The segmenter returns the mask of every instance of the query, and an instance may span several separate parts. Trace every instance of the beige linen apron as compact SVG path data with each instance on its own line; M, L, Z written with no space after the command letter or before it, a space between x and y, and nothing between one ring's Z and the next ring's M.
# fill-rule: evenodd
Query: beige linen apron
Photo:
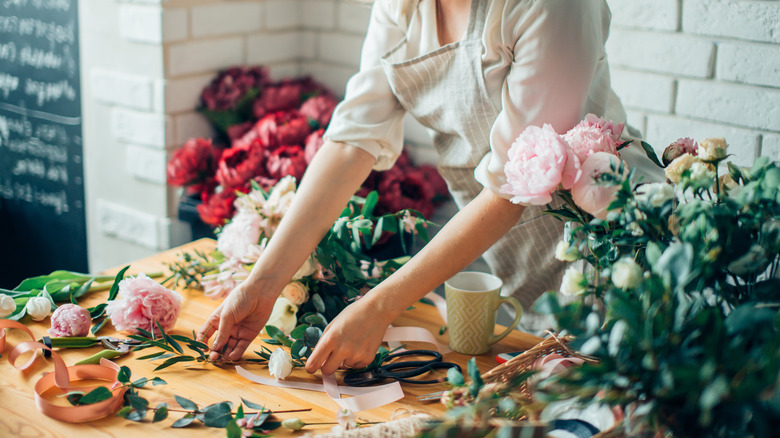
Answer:
M463 40L442 47L427 54L406 60L405 39L383 56L382 63L391 88L401 105L425 126L435 130L434 143L440 157L438 169L447 182L456 203L460 209L477 196L483 187L474 178L475 167L489 150L489 132L501 108L495 107L487 91L481 61L483 51L482 38L488 1L472 0L467 33ZM554 248L562 236L563 223L549 216L540 214L546 207L528 207L517 224L483 255L490 269L504 281L503 294L518 298L526 310L521 327L530 330L540 330L544 320L527 311L536 299L547 290L558 290L565 265L554 258Z

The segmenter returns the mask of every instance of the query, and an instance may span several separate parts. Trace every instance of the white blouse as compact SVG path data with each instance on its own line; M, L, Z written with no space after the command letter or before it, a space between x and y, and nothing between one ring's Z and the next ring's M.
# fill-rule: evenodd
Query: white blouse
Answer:
M515 138L528 126L549 123L561 134L576 124L589 112L617 122L625 122L625 111L611 88L604 44L607 38L611 14L605 0L471 0L489 2L482 38L483 45L482 66L488 93L500 112L490 131L490 151L477 166L475 177L480 183L502 197L511 197L498 192L505 180L504 169L508 150ZM344 99L337 107L325 136L325 140L343 142L364 149L377 159L375 170L391 168L403 148L403 109L391 91L380 59L403 38L408 38L406 60L439 49L435 0L375 0L362 51L360 69L348 82Z

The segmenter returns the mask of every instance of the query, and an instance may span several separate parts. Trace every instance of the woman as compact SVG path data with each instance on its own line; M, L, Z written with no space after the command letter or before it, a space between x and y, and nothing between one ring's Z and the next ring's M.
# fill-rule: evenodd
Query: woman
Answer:
M401 151L403 139L402 119L406 111L435 132L434 143L440 155L439 169L461 209L413 259L360 300L350 305L328 326L306 365L306 371L330 374L340 368L364 367L372 360L387 326L404 310L482 254L495 274L528 306L540 294L559 285L563 266L552 257L563 225L540 213L543 209L513 204L498 190L505 180L503 169L510 143L528 126L549 123L562 134L590 112L620 123L626 118L621 105L611 89L604 49L611 14L604 0L376 0L362 52L360 71L348 82L345 100L337 107L325 137L326 143L306 171L294 203L247 280L235 289L207 320L199 334L206 339L217 333L212 349L212 360L225 346L228 359L237 360L263 327L278 295L318 242L372 169L389 169Z

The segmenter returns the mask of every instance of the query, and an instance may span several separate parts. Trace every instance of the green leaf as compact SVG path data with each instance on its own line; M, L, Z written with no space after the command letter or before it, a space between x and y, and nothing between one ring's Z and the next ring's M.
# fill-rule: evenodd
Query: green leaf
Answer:
M146 416L148 410L146 409L139 410L137 409L133 409L125 418L128 420L136 422L140 422L144 420Z
M255 409L259 411L265 411L265 410L264 406L256 403L251 402L243 398L241 398L243 404L250 408Z
M319 314L314 314L308 316L304 318L304 321L309 324L317 326L324 329L327 325L327 321L325 317L323 315Z
M133 409L131 406L124 406L117 412L116 416L122 418L126 418Z
M270 338L274 339L279 337L280 336L284 337L285 336L283 332L278 328L272 325L266 325L265 328L265 332Z
M122 366L119 371L117 375L117 380L121 383L129 383L132 372L131 371L127 366Z
M240 438L243 436L243 432L241 428L237 425L236 420L232 419L228 421L225 427L226 431L227 438Z
M166 354L165 351L159 351L154 353L137 358L137 360L146 360L158 358L158 357L163 355Z
M165 403L161 403L155 408L154 413L153 422L158 422L163 420L167 418L168 416L168 405Z
M116 276L113 283L108 296L107 301L113 301L116 297L118 293L119 289L119 283L124 277L125 272L130 268L130 264L119 271Z
M203 409L204 417L203 421L205 425L209 427L222 428L226 427L228 422L232 419L232 406L227 402L221 402L206 407Z
M290 347L290 351L292 359L297 360L301 359L302 356L301 356L300 352L303 351L305 352L306 346L301 340L296 340Z
M142 397L134 395L126 395L126 400L129 404L131 406L135 409L141 411L139 410L144 410L144 411L148 409L149 404L148 400Z
M186 398L177 395L173 395L176 401L183 409L191 411L196 411L199 409L198 408L197 404L190 400Z
M447 380L451 385L456 386L462 386L466 383L462 373L461 373L457 368L453 367L448 369L447 374Z
M104 318L94 325L93 326L90 330L91 333L95 335L103 328L108 321L108 319L104 317Z
M534 303L532 307L533 311L541 314L554 315L558 314L561 310L559 302L555 292L549 292L544 294L540 297Z
M171 426L171 427L176 428L182 428L188 426L195 420L195 416L193 414L189 413L183 417L175 421Z
M473 356L467 363L468 374L473 383L477 384L480 388L483 384L480 372L476 364L476 360Z
M154 371L158 371L166 368L180 362L186 362L195 361L195 358L190 356L176 356L166 360L160 365L155 368Z
M326 308L321 296L318 294L313 294L311 298L311 301L315 308L319 313L324 313L326 312Z
M152 380L153 387L154 386L167 385L167 382L163 379L158 377L154 377Z
M305 334L308 327L309 326L303 325L299 325L291 332L290 336L292 339L299 340L303 338Z
M649 144L643 141L641 141L641 145L643 148L648 158L655 164L660 168L664 168L663 164L661 163L656 154L652 146Z
M384 231L383 229L384 225L385 217L383 216L378 219L371 241L371 247L373 247L381 238Z
M376 206L378 202L379 196L377 191L371 191L367 196L361 210L361 215L367 218L373 217L373 213Z
M145 386L148 381L149 380L145 377L141 377L143 378L137 379L134 383L133 381L132 386L139 388Z
M304 341L306 345L310 348L314 349L323 333L319 327L308 327L305 332Z

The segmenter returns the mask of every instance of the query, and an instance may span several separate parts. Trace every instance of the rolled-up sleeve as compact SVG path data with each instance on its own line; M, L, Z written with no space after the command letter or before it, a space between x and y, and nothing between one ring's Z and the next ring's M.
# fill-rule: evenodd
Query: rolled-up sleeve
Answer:
M381 57L405 37L404 27L399 23L401 15L397 2L390 0L377 0L372 7L371 17L361 53L360 69L347 83L344 100L336 107L330 124L324 136L326 141L342 142L365 150L377 159L374 169L383 170L391 168L403 149L403 119L404 111L391 90L381 64Z
M559 133L564 133L580 121L587 106L593 108L593 102L588 102L594 87L603 88L596 79L599 59L603 57L603 49L609 22L609 12L601 0L543 0L534 2L531 7L517 16L514 26L507 26L507 32L514 32L514 36L506 35L505 41L515 41L506 48L512 51L513 59L502 90L502 108L491 130L490 137L490 151L480 162L475 172L476 179L484 186L501 197L508 198L512 196L500 193L500 188L506 181L504 166L507 161L507 153L513 142L527 126L549 124ZM609 90L608 75L605 88Z

